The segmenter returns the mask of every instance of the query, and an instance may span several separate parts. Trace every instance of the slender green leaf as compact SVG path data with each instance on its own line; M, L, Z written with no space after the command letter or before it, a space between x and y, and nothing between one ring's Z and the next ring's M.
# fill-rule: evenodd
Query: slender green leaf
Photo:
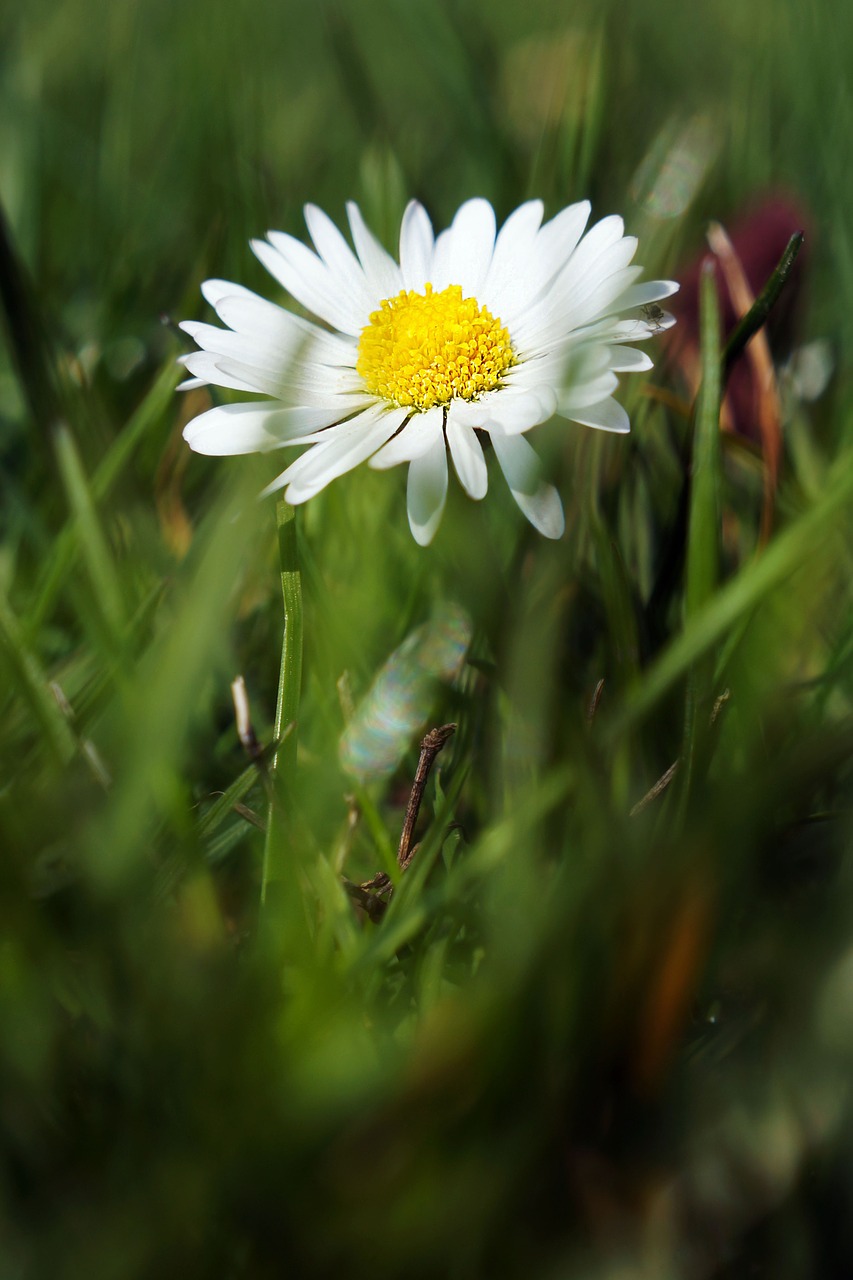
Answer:
M211 836L233 812L235 804L239 803L249 791L258 781L257 767L253 764L246 767L222 794L217 797L199 820L199 833L204 836Z
M14 678L18 692L30 709L35 721L39 725L48 749L59 764L67 764L74 754L76 747L72 732L55 699L49 691L49 683L35 656L26 644L21 627L5 595L0 590L0 643Z
M689 621L713 595L719 576L720 540L720 430L719 426L721 385L720 360L720 320L713 260L706 260L702 271L700 296L702 381L696 409L693 444L685 592L685 616Z
M93 494L71 434L66 426L62 425L56 431L56 448L59 468L78 530L83 557L101 616L114 640L118 638L124 622L125 608L117 568L99 519Z
M181 371L171 360L164 368L137 409L119 433L96 468L89 483L92 500L96 503L103 502L124 470L131 462L139 444L168 410L173 400L175 386ZM26 616L27 625L34 632L43 624L53 607L79 549L79 532L72 520L58 534L33 603Z
M722 358L723 376L726 377L734 362L746 346L754 334L764 325L790 274L805 237L801 230L792 235L778 264L758 297L747 313L742 318L727 342Z
M633 692L622 715L616 718L612 729L617 734L643 718L687 671L691 665L727 634L731 627L794 574L808 565L811 556L824 538L832 532L840 512L844 512L853 500L853 453L848 452L832 469L821 499L700 608L646 674L643 684Z
M296 795L297 725L301 695L303 640L303 611L301 573L299 563L295 508L281 499L276 506L281 586L284 611L280 671L275 714L275 740L277 744L271 763L270 771L273 794L269 808L262 877L261 900L265 901L270 881L282 879L285 872L283 862L287 855L288 833L292 828Z

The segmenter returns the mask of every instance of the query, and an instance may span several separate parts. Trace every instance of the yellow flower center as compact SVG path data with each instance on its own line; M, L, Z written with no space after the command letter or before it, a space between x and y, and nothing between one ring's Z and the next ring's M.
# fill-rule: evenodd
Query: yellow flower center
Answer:
M421 410L448 403L455 397L471 400L500 386L502 377L516 361L507 329L473 298L463 299L461 285L452 285L437 293L428 282L424 294L404 290L394 298L383 300L378 310L372 313L360 336L356 368L370 392L384 399Z

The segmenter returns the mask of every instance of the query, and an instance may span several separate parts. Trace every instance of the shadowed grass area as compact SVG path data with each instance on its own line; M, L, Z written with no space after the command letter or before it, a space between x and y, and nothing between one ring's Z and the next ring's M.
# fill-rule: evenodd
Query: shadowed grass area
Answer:
M850 831L853 727L850 163L852 18L835 6L582 4L383 0L175 7L157 0L93 9L71 0L0 14L0 293L6 336L0 374L0 1274L18 1278L365 1276L374 1277L825 1277L853 1269L851 1118L845 1083L853 1054ZM487 195L501 219L530 194L551 212L589 195L596 215L622 212L648 275L684 278L678 344L655 340L655 372L623 383L633 432L618 438L554 421L535 434L566 509L567 535L550 544L525 524L494 467L488 499L475 505L453 486L436 542L423 551L406 528L404 469L348 474L297 511L286 531L289 574L300 576L305 644L297 727L286 737L293 701L277 704L283 615L275 500L256 500L282 459L190 456L181 426L211 403L205 389L175 395L182 317L209 317L198 285L221 276L278 297L246 243L272 226L303 235L301 204L312 199L339 221L350 197L391 250L406 199L418 195L441 227L469 195ZM806 245L767 322L768 364L751 347L721 376L731 307L696 263L710 219L735 228L751 207L783 198L802 214ZM431 769L406 873L395 857L424 732L456 724ZM239 742L230 687L243 674L255 741ZM766 414L782 444L770 507L762 450ZM386 907L368 919L356 892L382 872ZM745 416L739 387L776 367ZM743 252L745 268L767 248L760 230ZM285 784L269 780L278 729ZM260 908L265 851L275 869Z

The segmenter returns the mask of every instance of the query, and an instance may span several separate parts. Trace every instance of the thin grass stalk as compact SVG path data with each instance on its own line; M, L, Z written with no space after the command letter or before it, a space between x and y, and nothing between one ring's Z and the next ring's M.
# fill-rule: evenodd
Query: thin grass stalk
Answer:
M685 594L685 620L691 619L714 594L719 576L720 510L720 436L719 425L721 389L720 350L720 318L713 264L709 259L702 272L700 302L702 381L697 402L691 474L691 495L688 537Z
M274 729L275 746L270 763L271 784L261 886L261 903L265 905L270 884L283 878L293 816L297 754L297 722L301 691L303 640L303 601L296 532L295 507L280 499L276 512L284 619L280 669Z
M703 266L700 290L700 316L702 380L695 412L684 606L685 622L689 622L713 596L718 583L720 564L720 476L721 458L719 422L722 387L720 356L720 316L713 262L709 258ZM707 719L704 709L709 701L712 663L711 655L703 655L690 665L687 677L681 759L678 781L681 813L688 803L694 780L700 748L706 737Z

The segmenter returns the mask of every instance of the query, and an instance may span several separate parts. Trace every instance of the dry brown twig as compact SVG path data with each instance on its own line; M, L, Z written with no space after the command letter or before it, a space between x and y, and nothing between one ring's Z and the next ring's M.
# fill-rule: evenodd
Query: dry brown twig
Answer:
M412 843L416 825L428 780L436 757L456 730L456 724L451 723L430 730L422 740L419 759L407 806L397 854L397 862L401 872L408 868L419 846ZM265 788L269 788L264 749L257 736L252 723L247 691L243 677L238 675L231 686L238 737L249 759L256 765ZM345 876L341 877L345 891L365 912L373 922L378 922L384 914L393 891L393 885L390 877L384 870L361 884L354 883ZM234 805L235 811L264 830L264 824L243 805Z
M411 843L429 776L436 758L456 729L456 724L447 724L430 730L422 740L419 759L407 806L397 854L398 866L402 873L409 867L419 846ZM389 875L384 870L358 886L343 877L344 886L348 894L363 908L370 919L375 923L381 918L385 911L393 891L393 884Z

